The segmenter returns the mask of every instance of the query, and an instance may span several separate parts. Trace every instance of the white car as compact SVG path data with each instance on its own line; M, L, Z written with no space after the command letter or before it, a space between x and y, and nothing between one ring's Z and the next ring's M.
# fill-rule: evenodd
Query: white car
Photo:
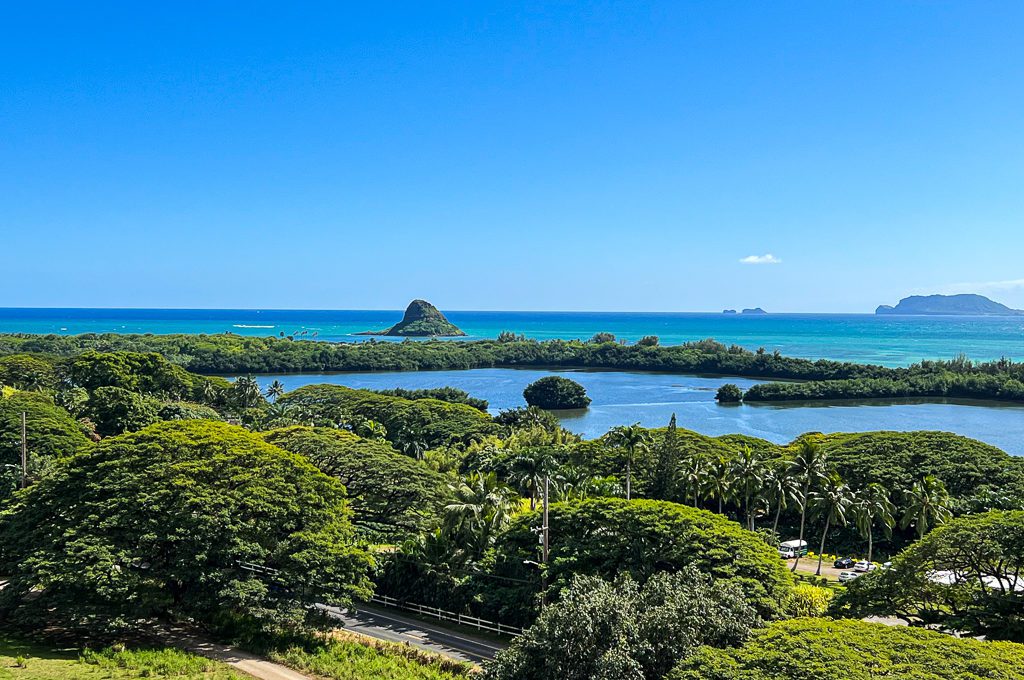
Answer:
M867 561L859 561L853 567L854 571L864 573L872 571L877 569L877 565Z
M839 582L846 582L851 581L859 577L862 574L852 571L842 571L838 577Z

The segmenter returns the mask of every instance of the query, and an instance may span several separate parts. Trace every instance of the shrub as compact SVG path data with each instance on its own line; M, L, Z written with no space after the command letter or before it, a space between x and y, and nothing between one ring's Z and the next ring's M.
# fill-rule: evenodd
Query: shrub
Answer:
M743 392L736 384L728 383L719 387L716 394L716 400L720 403L738 403L742 401L743 397Z
M724 650L706 646L684 661L668 676L669 680L805 680L816 677L837 676L852 678L897 678L911 680L979 680L990 678L1009 680L1024 680L1024 646L1005 642L989 642L957 638L936 632L857 621L802 618L775 623L757 632L741 647Z
M550 410L587 408L591 402L583 386L572 380L559 376L550 376L539 379L525 388L523 394L528 405Z

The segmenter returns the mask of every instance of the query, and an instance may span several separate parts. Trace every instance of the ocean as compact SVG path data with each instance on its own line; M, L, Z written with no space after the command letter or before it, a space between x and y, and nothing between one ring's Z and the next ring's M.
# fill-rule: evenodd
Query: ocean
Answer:
M939 317L820 314L773 314L754 316L695 313L632 313L451 311L445 315L468 334L467 339L495 338L501 331L511 331L538 339L586 339L598 332L608 332L632 342L646 335L657 335L664 345L708 338L753 349L761 347L787 355L816 359L821 358L898 366L929 359L950 359L962 353L975 360L1010 358L1024 361L1024 317ZM401 319L402 311L336 310L198 310L169 309L32 309L0 308L0 332L75 334L86 333L233 333L252 336L292 335L304 339L354 342L368 339L354 333L385 328Z

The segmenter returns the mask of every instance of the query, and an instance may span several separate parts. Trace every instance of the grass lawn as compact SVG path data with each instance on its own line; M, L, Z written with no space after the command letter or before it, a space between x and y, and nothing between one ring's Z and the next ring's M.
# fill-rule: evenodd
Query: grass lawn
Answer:
M295 647L270 654L273 660L301 671L336 680L466 680L469 666L455 662L402 645L372 640L337 630L334 635L311 651Z
M251 680L250 676L234 671L224 664L173 649L82 652L76 649L61 649L53 646L14 639L0 635L0 680L105 680L143 677L157 679L165 678L205 680Z

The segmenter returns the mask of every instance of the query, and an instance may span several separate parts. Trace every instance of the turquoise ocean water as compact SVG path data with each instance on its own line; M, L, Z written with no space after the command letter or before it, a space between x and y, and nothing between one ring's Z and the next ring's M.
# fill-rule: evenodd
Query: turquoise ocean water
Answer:
M1011 358L1024 361L1024 317L905 317L862 315L795 315L731 316L708 314L474 312L447 312L448 317L474 338L492 338L505 329L536 338L586 338L604 330L630 341L654 334L666 345L711 337L753 349L761 347L794 356L901 365L927 359L950 358L963 353L975 359ZM944 430L983 440L1017 455L1024 455L1024 406L961 402L939 403L890 402L718 406L713 393L724 381L749 386L753 380L613 371L574 371L572 377L585 385L594 402L587 411L560 413L565 426L588 437L599 436L615 425L639 422L647 426L662 426L674 412L681 426L711 435L741 432L784 443L807 431ZM354 332L387 327L402 317L398 311L150 310L0 309L0 332L51 333L233 333L252 336L289 335L333 341L362 341ZM529 382L553 372L540 370L482 369L469 371L353 373L257 376L264 385L279 377L288 389L315 383L333 383L372 389L453 386L490 401L493 411L523 404L522 390Z
M1024 361L1024 317L911 317L866 315L772 314L763 316L681 313L501 312L446 311L447 316L469 334L469 339L492 338L505 329L539 339L562 338L586 338L603 330L633 342L645 335L658 335L666 345L711 337L753 349L762 347L794 356L866 362L897 366L927 359L951 358L962 352L975 360L1008 357ZM301 337L333 341L358 341L366 338L353 333L386 327L400 320L402 311L216 310L0 309L0 332L53 333L233 333L256 336L306 334Z

